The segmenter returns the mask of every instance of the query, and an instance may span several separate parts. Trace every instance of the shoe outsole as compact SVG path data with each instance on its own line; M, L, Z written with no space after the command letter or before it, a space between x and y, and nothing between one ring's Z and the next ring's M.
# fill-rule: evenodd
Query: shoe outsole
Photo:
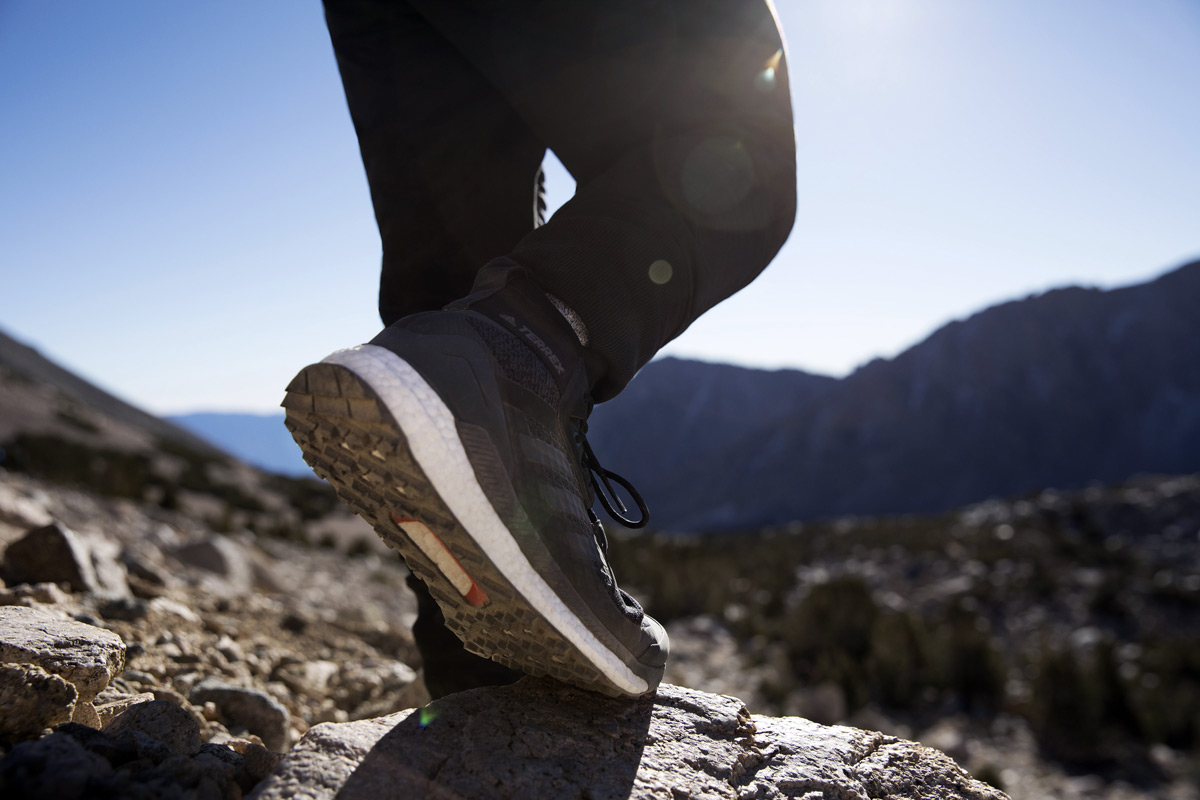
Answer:
M438 492L389 406L396 404L396 392L416 394L420 402L431 402L421 394L437 395L417 376L408 380L419 385L377 389L359 371L337 362L338 353L323 362L304 368L289 385L285 396L286 424L315 473L331 483L340 499L368 521L386 544L400 553L414 573L425 582L444 614L448 628L463 641L468 650L524 672L547 676L617 698L645 694L654 687L623 665L612 663L619 657L606 651L587 657L576 643L584 623L558 615L558 628L525 597L464 526ZM452 448L457 438L442 419L419 427L441 426L446 447ZM417 448L428 465L434 459L426 436Z

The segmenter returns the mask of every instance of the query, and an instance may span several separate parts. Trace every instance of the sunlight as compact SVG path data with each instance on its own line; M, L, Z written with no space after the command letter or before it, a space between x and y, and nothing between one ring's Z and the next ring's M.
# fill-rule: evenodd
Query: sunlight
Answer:
M845 56L841 63L846 71L845 76L855 88L874 89L893 86L910 73L913 65L923 62L926 54L921 46L934 15L929 4L914 3L909 0L829 0L814 4L812 11L820 20L820 28L828 34Z

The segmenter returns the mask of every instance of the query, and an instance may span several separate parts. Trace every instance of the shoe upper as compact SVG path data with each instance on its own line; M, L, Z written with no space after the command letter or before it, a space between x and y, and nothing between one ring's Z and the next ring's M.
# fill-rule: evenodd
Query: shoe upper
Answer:
M668 647L666 633L617 584L606 559L603 529L591 509L594 495L590 470L595 461L586 443L586 421L591 408L587 362L572 343L570 328L548 301L549 314L525 293L514 299L489 295L464 308L415 315L396 322L370 343L393 350L420 373L455 415L458 434L480 486L531 564L596 636L617 652L626 652L644 666L658 669L665 663Z

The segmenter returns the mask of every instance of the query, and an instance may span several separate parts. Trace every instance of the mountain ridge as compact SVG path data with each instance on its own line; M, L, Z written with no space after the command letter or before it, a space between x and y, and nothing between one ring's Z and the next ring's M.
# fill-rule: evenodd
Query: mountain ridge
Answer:
M207 455L228 456L210 441L174 424L165 418L153 415L123 400L57 364L34 348L19 341L0 330L0 366L9 373L24 379L53 387L66 397L126 425L144 430L154 435L177 441Z
M705 445L703 430L692 430L690 451L676 453L692 486L685 496L637 457L609 458L615 436L645 441L657 434L630 425L640 411L625 395L595 410L593 444L600 457L625 472L653 502L654 525L687 531L746 528L786 521L851 514L934 512L990 496L1015 494L1045 487L1070 488L1144 472L1183 473L1200 469L1200 316L1192 312L1200 298L1200 261L1187 264L1147 283L1109 290L1068 287L1001 304L948 324L894 358L873 360L844 378L825 384L811 400L781 421L768 417L733 447ZM639 381L654 381L654 363L636 377L627 393L636 400ZM758 409L748 405L745 416L755 419ZM754 381L755 372L747 370L739 376Z

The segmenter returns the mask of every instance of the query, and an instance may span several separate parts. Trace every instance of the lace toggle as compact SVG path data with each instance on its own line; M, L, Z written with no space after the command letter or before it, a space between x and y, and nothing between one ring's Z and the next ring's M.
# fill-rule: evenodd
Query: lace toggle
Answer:
M649 515L646 503L631 482L622 476L602 466L586 439L587 425L586 419L575 417L576 429L574 433L575 444L580 448L580 463L587 471L591 485L603 508L614 520L631 529L643 528L648 523ZM628 516L629 510L612 486L614 482L624 489L637 507L640 517L635 520ZM589 399L589 412L591 404Z

